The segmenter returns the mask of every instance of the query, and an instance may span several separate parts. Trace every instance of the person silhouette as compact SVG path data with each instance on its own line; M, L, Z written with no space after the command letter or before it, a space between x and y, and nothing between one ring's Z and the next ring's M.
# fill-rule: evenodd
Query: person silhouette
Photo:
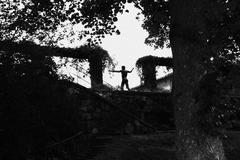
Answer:
M122 92L124 89L124 85L126 85L126 87L129 91L130 90L129 87L127 76L127 74L132 72L134 68L133 67L131 71L125 70L125 66L123 66L122 65L121 70L112 70L109 72L120 72L122 77L121 88Z

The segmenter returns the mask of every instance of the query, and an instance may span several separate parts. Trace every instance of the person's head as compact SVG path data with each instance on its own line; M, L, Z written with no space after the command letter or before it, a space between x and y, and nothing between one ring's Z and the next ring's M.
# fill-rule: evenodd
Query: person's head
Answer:
M125 70L125 66L122 66L122 70Z

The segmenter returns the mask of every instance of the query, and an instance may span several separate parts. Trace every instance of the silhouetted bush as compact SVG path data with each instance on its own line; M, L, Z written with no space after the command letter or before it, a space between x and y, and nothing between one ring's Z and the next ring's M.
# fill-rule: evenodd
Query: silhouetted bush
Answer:
M1 141L0 148L0 159L25 159L31 157L41 157L45 151L45 147L50 144L71 136L84 128L79 117L78 106L78 102L73 103L70 98L67 98L67 87L59 83L56 64L50 58L37 55L25 55L18 53L4 52L0 52L0 100L0 121L1 125L0 132L0 137Z

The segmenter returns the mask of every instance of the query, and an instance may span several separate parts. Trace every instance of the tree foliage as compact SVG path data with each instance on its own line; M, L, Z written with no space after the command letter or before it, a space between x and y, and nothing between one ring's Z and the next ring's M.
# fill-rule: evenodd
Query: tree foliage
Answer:
M169 47L170 45L169 39L170 25L170 23L169 2L165 0L143 0L139 2L143 9L142 13L143 13L145 17L143 25L143 28L148 31L149 34L145 41L145 43L156 48L161 48L165 46Z
M117 20L116 16L118 12L123 12L124 5L125 1L90 1L92 0L81 1L73 0L75 1L65 0L21 0L13 1L9 0L5 0L0 3L2 9L1 18L1 29L2 35L1 39L31 39L33 36L41 40L47 37L46 41L52 40L53 34L59 27L69 23L72 24L80 24L85 27L79 34L80 40L90 34L90 38L88 40L89 43L94 42L96 43L100 41L100 38L103 38L105 34L111 34L115 32L120 35L119 29L118 31L114 25ZM62 36L61 34L57 36Z
M90 35L89 42L99 42L103 38L105 34L120 33L114 24L117 20L117 13L124 13L124 4L129 3L134 3L137 8L140 8L145 17L143 27L145 29L149 32L149 36L145 39L147 43L156 47L162 47L166 44L168 47L169 43L169 36L170 26L173 25L170 13L175 11L170 9L171 7L171 2L164 0L111 0L98 1L94 0L71 1L69 0L46 0L42 1L38 0L31 0L15 1L5 0L0 2L2 10L1 17L1 29L2 35L1 39L21 37L28 35L35 36L41 39L48 33L55 30L65 22L69 22L72 24L80 24L84 26L85 30L82 31L79 37ZM210 1L206 0L201 3L202 7L199 11L203 16L205 22L207 22L207 26L201 26L201 23L198 28L186 28L187 33L176 33L187 39L201 41L211 49L206 51L208 56L212 56L216 57L230 55L238 53L238 45L240 40L239 35L239 2L236 0L224 1L226 0L218 0Z
M177 0L84 0L80 1L74 0L23 0L19 8L20 1L3 0L0 7L2 8L1 17L1 40L10 39L16 40L26 38L30 36L40 38L42 32L44 37L48 36L45 31L55 31L61 24L68 23L74 24L81 23L85 28L78 37L90 35L89 43L98 43L105 34L120 33L114 24L117 20L117 13L123 13L125 3L134 3L137 8L139 8L145 17L143 27L150 33L145 42L156 48L166 46L176 47L170 40L174 38L183 40L176 42L180 46L182 41L189 45L190 50L196 51L197 45L201 51L201 57L195 53L189 53L185 55L177 55L181 57L173 62L184 69L184 59L196 60L203 68L200 72L205 71L206 73L200 80L195 82L197 94L194 98L196 102L200 96L203 111L211 117L212 109L217 106L223 106L227 103L217 102L204 102L204 95L211 94L213 99L221 97L219 94L224 92L215 93L223 85L219 85L218 78L223 79L227 77L229 71L221 68L238 63L239 59L240 31L240 4L239 0L209 0L195 1L185 0L182 4ZM211 73L214 73L213 83L206 84L206 80ZM185 7L184 13L179 12L181 7ZM189 63L187 67L196 66L196 64ZM187 92L190 92L191 87L185 88ZM207 122L215 122L214 118ZM219 117L222 112L213 117ZM216 123L210 123L209 128ZM179 73L177 78L182 78ZM185 101L189 102L188 97ZM201 112L200 107L197 111ZM183 54L188 51L182 51ZM176 55L182 53L173 53ZM188 71L192 71L190 67ZM194 93L186 93L190 95Z

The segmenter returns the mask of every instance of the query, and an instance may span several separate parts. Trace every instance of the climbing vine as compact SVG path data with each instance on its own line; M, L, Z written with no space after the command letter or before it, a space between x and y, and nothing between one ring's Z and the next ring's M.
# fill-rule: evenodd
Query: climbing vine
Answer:
M172 58L166 58L160 57L149 55L150 56L145 56L138 59L136 63L136 66L138 70L136 71L138 71L138 75L142 78L142 69L144 65L151 65L155 67L158 66L166 66L168 70L169 69L173 66L172 62Z
M81 65L79 68L79 65L84 62L90 61L94 61L93 65L100 66L102 67L98 68L100 67L95 67L96 71L90 71L93 72L97 73L99 72L103 72L105 68L113 69L115 67L115 63L106 50L105 50L101 47L97 45L83 45L79 47L73 48L66 48L55 46L45 46L39 45L31 41L27 41L15 42L9 40L9 41L0 42L0 48L3 50L9 50L13 52L20 52L24 54L31 55L33 54L45 56L56 56L61 57L61 64L59 63L58 67L66 66L69 63L71 63L72 67L81 72L83 72ZM70 57L73 59L65 58L63 57Z

